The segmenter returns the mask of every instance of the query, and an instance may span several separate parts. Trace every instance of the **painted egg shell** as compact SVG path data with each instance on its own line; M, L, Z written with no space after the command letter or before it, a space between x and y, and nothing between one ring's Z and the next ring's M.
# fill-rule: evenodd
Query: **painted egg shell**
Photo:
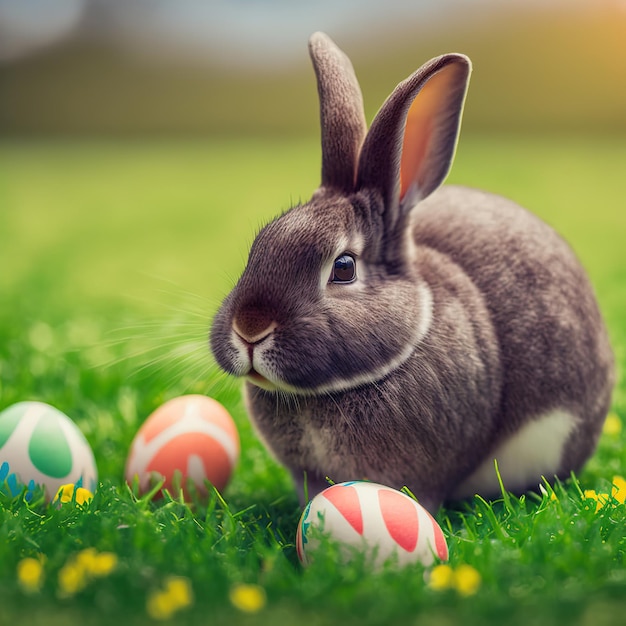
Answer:
M26 401L12 405L0 413L0 481L3 489L7 489L13 495L17 495L24 485L28 487L26 498L31 497L35 484L44 486L47 501L51 499L62 485L72 483L94 492L97 485L97 469L93 453L86 439L75 423L59 410L45 403L33 401Z
M436 558L442 561L448 560L448 549L442 530L429 512L411 498L400 491L375 483L361 481L336 484L326 489L311 500L302 515L297 528L296 545L299 560L307 566L319 545L319 533L311 532L312 527L317 529L342 545L358 548L372 554L375 566L380 566L394 554L398 564L402 566L417 562L427 566L432 565Z
M185 395L168 401L153 412L140 428L132 443L125 471L126 480L130 483L137 475L141 494L149 491L154 480L166 479L163 487L173 493L175 474L180 474L182 488L190 478L200 493L206 494L205 479L214 485L219 491L223 490L229 480L239 455L239 436L233 420L224 407L214 399L199 395Z

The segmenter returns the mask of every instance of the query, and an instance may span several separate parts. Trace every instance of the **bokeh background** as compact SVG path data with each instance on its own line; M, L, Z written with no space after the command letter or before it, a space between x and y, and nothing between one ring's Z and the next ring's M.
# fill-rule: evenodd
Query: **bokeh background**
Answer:
M475 69L465 120L466 132L626 132L626 2L622 0L415 0L320 0L310 3L281 0L177 0L0 0L0 132L4 135L108 136L151 135L222 136L315 133L317 129L315 89L306 50L306 40L313 30L325 30L345 48L354 61L366 95L366 106L370 118L394 85L425 60L442 52L463 51L473 58Z
M317 29L328 32L352 59L362 86L369 121L395 85L432 56L451 51L466 52L475 63L459 147L449 181L481 187L506 195L537 212L568 238L589 270L615 335L626 308L617 286L626 283L622 242L626 232L624 205L626 160L626 0L342 0L318 0L313 3L275 0L0 0L0 311L10 314L16 342L34 338L36 350L62 349L64 335L71 346L96 345L103 354L94 363L108 362L105 335L118 329L118 351L137 354L140 370L161 349L166 370L170 366L168 349L177 350L187 340L197 343L197 361L207 362L206 335L213 312L242 270L249 246L259 226L293 204L308 199L318 183L320 166L317 92L307 50L307 37ZM125 317L147 322L131 331ZM141 338L146 345L134 352L129 346Z

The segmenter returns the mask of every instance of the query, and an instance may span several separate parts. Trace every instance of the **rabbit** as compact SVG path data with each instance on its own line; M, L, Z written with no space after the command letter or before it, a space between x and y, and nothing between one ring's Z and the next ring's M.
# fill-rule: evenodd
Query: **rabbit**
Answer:
M431 513L446 502L473 496L498 497L503 487L517 493L538 488L543 478L565 477L580 469L595 449L610 402L615 377L613 353L590 281L568 244L548 225L510 200L476 189L442 185L453 160L471 67L470 59L458 53L435 57L395 88L367 130L360 89L350 59L324 33L315 33L308 42L320 99L322 157L321 184L309 202L295 206L261 229L253 242L244 272L213 318L209 345L220 368L244 380L246 407L261 441L292 473L302 504L333 482L365 479L397 488L407 487Z

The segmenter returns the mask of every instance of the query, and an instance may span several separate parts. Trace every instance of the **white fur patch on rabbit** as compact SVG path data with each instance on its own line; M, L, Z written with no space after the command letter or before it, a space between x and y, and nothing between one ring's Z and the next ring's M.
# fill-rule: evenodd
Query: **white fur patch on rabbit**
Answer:
M566 411L562 410L550 413L528 423L499 446L485 460L454 492L453 498L465 498L480 494L486 496L496 496L501 492L495 468L494 459L498 464L498 469L505 489L516 493L534 482L538 485L543 477L551 480L561 466L563 450L571 434L580 420Z

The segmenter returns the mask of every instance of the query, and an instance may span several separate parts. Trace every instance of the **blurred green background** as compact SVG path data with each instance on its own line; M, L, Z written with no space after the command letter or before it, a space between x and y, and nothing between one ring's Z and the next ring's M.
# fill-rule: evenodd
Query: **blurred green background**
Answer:
M286 135L317 132L316 92L306 48L306 37L315 30L327 30L351 56L363 86L370 119L392 88L428 58L449 51L465 52L473 59L475 68L464 125L467 132L626 132L626 3L622 0L477 1L443 0L398 1L346 0L342 2L292 3L281 0L218 2L122 0L32 0L26 3L0 0L0 88L0 131L4 135L202 135Z
M609 623L623 609L623 551L598 526L619 527L619 508L607 509L592 526L572 485L562 508L536 509L530 497L520 506L519 518L500 508L500 521L485 536L465 532L461 522L450 534L457 558L480 566L486 594L477 603L454 602L450 595L429 600L411 580L354 577L345 584L342 570L313 582L283 559L258 562L253 550L239 547L241 533L214 534L212 517L203 526L179 533L178 520L163 526L168 504L149 517L143 507L127 507L108 486L121 486L127 451L138 426L164 399L187 392L212 394L226 406L240 428L242 456L226 494L239 519L259 517L254 547L281 539L271 553L288 552L299 510L287 473L278 468L256 439L245 415L237 381L218 375L205 342L213 313L243 269L250 244L260 225L299 201L306 201L320 181L317 94L306 38L317 29L327 31L351 57L363 88L369 121L393 87L429 58L447 51L467 52L475 66L457 156L448 181L479 187L510 197L549 221L572 244L591 274L611 335L620 373L626 367L626 0L0 0L0 409L20 400L40 399L58 407L75 420L94 447L107 515L99 511L74 533L48 522L59 517L29 517L31 522L20 530L20 519L8 511L1 571L8 623L26 623L25 614L42 614L36 623L102 623L127 603L132 623L141 623L145 592L163 573L191 575L198 591L197 623L205 623L212 601L229 621L226 587L235 580L268 580L268 597L280 623L323 623L323 615L371 606L374 621L405 606L427 607L410 620L428 618L428 606L442 607L427 623L456 623L455 614L478 624L485 615L547 623ZM71 605L56 597L53 580L37 603L16 592L15 565L43 537L54 573L82 541L118 550L126 567L107 596L101 621L87 594ZM581 476L583 488L606 485L614 475L626 475L623 437L606 438ZM126 538L115 530L122 509L133 527L159 539L124 556ZM229 554L198 565L197 528ZM626 385L621 374L612 408L626 418ZM488 509L478 505L465 529L489 527Z
M69 318L98 319L99 332L84 333L89 342L104 345L104 332L120 328L119 342L145 337L148 353L189 340L203 345L212 314L243 268L249 244L261 224L299 200L306 200L318 184L320 165L316 87L306 48L309 33L325 29L351 57L362 84L369 120L395 85L430 57L448 51L466 52L473 60L474 69L458 153L449 181L481 187L509 196L543 216L570 240L590 271L615 336L624 316L624 174L626 167L626 4L623 0L528 2L399 1L323 0L311 5L280 0L221 2L125 0L0 0L0 314L21 322L24 337L42 321L51 328ZM196 323L169 335L171 317L191 315ZM126 318L150 320L151 328L125 332ZM198 362L208 359L207 351L198 351Z

